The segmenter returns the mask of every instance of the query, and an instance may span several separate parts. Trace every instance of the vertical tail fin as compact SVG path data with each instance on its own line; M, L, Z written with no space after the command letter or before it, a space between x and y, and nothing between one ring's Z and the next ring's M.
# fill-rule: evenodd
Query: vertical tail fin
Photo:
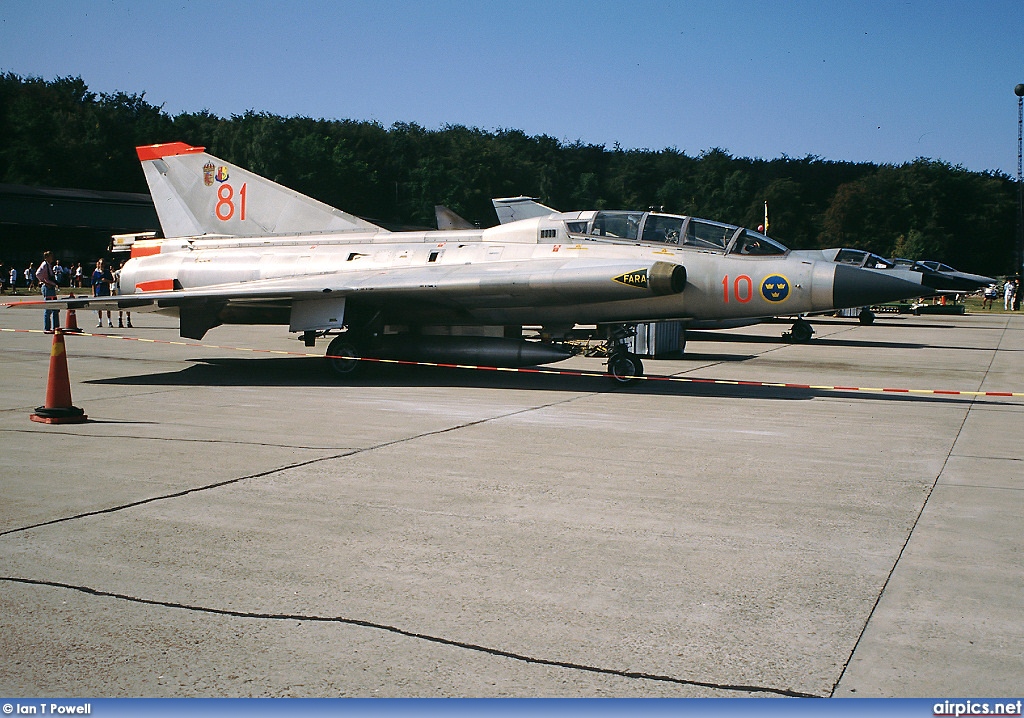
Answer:
M438 230L449 230L476 229L476 226L456 213L448 207L441 205L435 205L435 216Z
M383 230L378 226L292 190L206 153L203 148L177 142L138 147L137 152L142 165L165 237L195 236L209 234L236 236L253 236L296 233Z
M558 211L541 204L532 198L524 196L501 198L492 199L492 203L495 209L500 225L528 218L545 217Z

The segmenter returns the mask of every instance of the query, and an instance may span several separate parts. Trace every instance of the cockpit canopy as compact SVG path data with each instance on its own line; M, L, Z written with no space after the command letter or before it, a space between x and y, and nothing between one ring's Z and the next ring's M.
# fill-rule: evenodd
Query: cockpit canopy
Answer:
M731 225L690 217L649 212L629 211L598 211L587 219L582 218L566 221L567 232L571 235L583 235L594 238L605 238L695 248L710 251L751 255L776 256L786 254L789 249L765 235L751 230Z
M849 264L854 266L872 269L891 269L895 266L894 262L884 258L876 254L862 250L849 248L842 248L838 250L833 261L843 264Z
M930 270L943 273L954 273L959 271L948 265L936 261L928 260L917 262L921 265Z

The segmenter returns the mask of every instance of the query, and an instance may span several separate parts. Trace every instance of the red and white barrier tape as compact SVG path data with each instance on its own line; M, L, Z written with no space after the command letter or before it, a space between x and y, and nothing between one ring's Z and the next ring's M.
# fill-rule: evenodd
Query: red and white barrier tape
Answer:
M659 375L645 375L634 378L642 381L683 383L848 392L979 397L1024 397L1024 392L1006 392L924 389L861 387L835 385L822 385L683 377ZM329 356L338 359L355 359L377 363L407 366L419 366L562 376L585 377L611 377L607 372L537 368L511 368L477 365L424 362L363 357ZM85 332L66 332L64 336L82 336L197 348L235 351L283 356L326 358L324 354L216 345L197 342L175 341L110 334L97 334ZM0 328L0 332L31 333L43 333L43 330L14 329Z

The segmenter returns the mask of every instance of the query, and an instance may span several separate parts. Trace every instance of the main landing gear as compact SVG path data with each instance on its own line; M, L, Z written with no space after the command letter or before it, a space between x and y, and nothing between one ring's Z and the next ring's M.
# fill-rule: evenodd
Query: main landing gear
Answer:
M334 375L346 379L363 375L372 363L362 358L376 356L381 344L384 327L380 312L370 315L363 315L353 322L347 324L347 328L342 333L334 335L327 348L326 357L330 368ZM321 336L333 336L324 331ZM311 345L307 340L307 346Z
M625 385L633 382L644 375L644 368L640 358L635 354L629 351L625 341L636 333L635 325L609 325L606 341L608 373L615 383Z
M623 384L628 384L643 376L644 370L641 360L638 356L627 351L621 351L609 355L608 366L608 372L615 383Z
M362 343L354 340L353 336L349 336L349 331L334 337L328 346L326 356L333 373L341 377L350 377L355 376L365 370L366 361L359 361L364 354L360 347Z

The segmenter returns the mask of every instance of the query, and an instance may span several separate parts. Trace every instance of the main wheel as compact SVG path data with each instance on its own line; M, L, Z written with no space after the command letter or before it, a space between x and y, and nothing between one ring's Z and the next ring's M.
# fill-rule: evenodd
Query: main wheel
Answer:
M326 357L332 372L339 376L347 378L358 374L364 369L365 362L359 360L362 354L354 343L345 334L334 338L328 346Z
M860 324L864 325L868 325L872 324L875 319L875 314L869 309L866 307L861 310L858 316Z
M643 375L644 371L642 363L639 357L634 354L626 352L614 353L609 357L608 366L608 372L615 383L627 384L635 380Z

